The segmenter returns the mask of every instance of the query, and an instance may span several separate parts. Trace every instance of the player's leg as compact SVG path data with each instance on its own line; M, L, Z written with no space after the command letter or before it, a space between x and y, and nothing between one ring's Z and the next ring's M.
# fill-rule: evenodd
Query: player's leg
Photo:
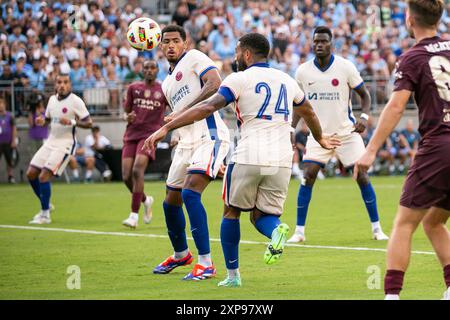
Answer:
M372 228L373 239L378 240L388 240L388 237L383 233L379 219L376 196L375 191L370 181L368 173L359 171L357 178L357 182L367 211L369 216ZM346 168L353 170L354 164L365 152L365 146L362 138L358 133L353 133L342 139L342 145L337 149L336 153L340 160Z
M230 207L225 204L224 207L224 212L220 232L221 244L227 270L227 277L222 281L218 283L218 286L229 287L238 287L242 285L239 269L239 252L240 230L240 210L236 208Z
M411 243L413 234L424 217L427 211L426 209L411 209L403 206L399 206L390 239L389 239L387 251L387 269L385 277L385 289L386 299L398 299L400 291L402 290L404 275L409 264L411 252Z
M166 195L163 205L164 215L169 237L174 251L174 253L153 269L153 273L158 274L167 274L177 267L192 264L193 258L188 248L187 239L185 230L186 226L185 216L182 207L183 203L181 194L182 188L186 175L186 170L193 150L177 148L168 173Z
M204 142L196 148L190 160L191 165L187 169L188 173L182 191L182 196L189 218L191 228L191 232L198 251L198 261L191 273L186 276L184 280L202 280L212 277L216 274L216 270L212 261L210 248L208 224L207 219L207 213L201 200L201 196L206 187L209 185L210 181L216 178L224 159L229 149L229 143L218 140L211 140Z
M42 146L35 154L30 162L30 164L27 170L27 177L30 185L37 198L41 201L41 191L40 187L39 176L45 164L47 158L50 154L50 150L46 146ZM31 224L34 221L39 221L42 213L42 205L41 210L36 214L30 222Z
M389 238L382 230L381 224L380 224L377 206L377 202L376 195L375 191L371 183L367 172L358 171L357 182L361 192L361 195L365 204L368 213L372 228L373 240L388 240Z
M135 161L135 159L141 152L137 141L128 141L124 143L122 151L122 178L126 186L132 195L133 193L134 186L133 175L133 168ZM136 228L138 224L138 213L140 205L135 204L132 196L131 207L131 211L128 218L123 221L122 224L127 227ZM146 202L151 207L150 199L147 200L147 197L142 190L140 202ZM133 208L137 209L134 212ZM143 186L143 180L142 183Z
M313 162L310 160L305 160L303 170L303 177L301 180L301 184L298 192L297 203L297 220L296 227L295 231L293 235L288 241L288 243L292 243L303 242L306 240L305 233L305 227L309 204L312 198L312 194L313 186L315 182L319 171L325 164L317 162Z
M145 171L149 162L149 157L146 155L138 154L135 159L132 170L133 190L132 195L132 199L131 212L137 215L139 211L141 203L145 204L144 205L144 221L146 224L150 223L152 217L152 213L151 208L153 202L153 198L145 195L144 190L144 177Z
M443 271L446 291L444 295L444 300L450 300L450 234L446 224L450 216L450 210L446 210L441 208L432 207L426 215L423 221L424 231L432 244L438 258L443 268ZM450 208L450 196L446 207Z
M272 264L278 261L283 252L289 230L289 226L279 220L283 212L284 203L287 195L291 172L291 168L275 167L263 167L261 171L262 178L258 186L255 207L252 212L250 218L258 231L270 239L269 243L264 254L264 260L266 264Z
M181 195L186 208L191 226L191 232L198 250L199 258L198 263L205 267L209 267L212 266L209 237L209 233L207 221L207 213L201 201L201 196L206 187L207 187L212 179L208 176L203 174L189 173L186 178Z

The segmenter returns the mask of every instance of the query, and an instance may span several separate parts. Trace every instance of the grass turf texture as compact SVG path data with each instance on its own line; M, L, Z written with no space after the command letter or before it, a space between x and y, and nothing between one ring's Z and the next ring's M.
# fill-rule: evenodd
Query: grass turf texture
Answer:
M220 242L211 242L213 259L218 271L215 279L198 282L181 281L182 277L190 271L190 267L177 268L170 275L153 275L151 269L173 252L168 238L125 237L112 235L96 235L34 230L0 229L0 299L246 299L382 299L385 267L385 253L373 251L354 251L314 248L287 247L279 262L271 266L264 265L263 258L265 244L240 244L240 267L243 284L242 288L218 288L217 284L226 274ZM148 225L142 224L142 207L139 228L133 231L122 226L120 222L128 216L130 208L130 195L123 184L53 184L52 201L56 208L52 215L53 224L43 227L166 235L162 203L165 193L164 182L152 182L145 185L146 192L155 198L152 223ZM356 183L350 179L328 179L316 183L307 221L307 245L380 248L386 248L386 242L371 241L370 223ZM440 299L444 290L442 270L434 255L413 254L402 294L402 299ZM28 226L28 222L38 210L38 202L29 185L1 185L0 224ZM404 178L391 178L374 178L373 182L377 195L381 220L385 233L390 234ZM207 210L211 238L218 239L223 206L221 199L221 182L213 182L202 197ZM295 228L298 181L292 181L282 220L291 226L291 234ZM249 223L248 214L243 213L241 219L241 240L268 241ZM75 264L81 268L81 290L66 289L67 267ZM368 289L367 282L370 275L366 268L374 265L380 268L380 289ZM413 250L433 251L420 227L413 240ZM188 240L195 257L196 252L193 240Z

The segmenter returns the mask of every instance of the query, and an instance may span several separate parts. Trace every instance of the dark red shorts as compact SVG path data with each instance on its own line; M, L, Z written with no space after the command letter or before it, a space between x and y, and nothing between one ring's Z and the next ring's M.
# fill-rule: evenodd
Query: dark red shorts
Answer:
M413 164L408 172L401 196L400 205L413 209L427 209L431 207L438 207L446 210L450 210L450 142L444 140L443 142L436 141L426 142L421 145L415 157Z
M142 148L146 139L147 138L142 138L144 139L128 141L124 141L124 143L122 151L122 159L127 158L136 158L137 155L143 155L149 157L150 161L155 159L155 155L154 151L153 153L146 151L142 150Z

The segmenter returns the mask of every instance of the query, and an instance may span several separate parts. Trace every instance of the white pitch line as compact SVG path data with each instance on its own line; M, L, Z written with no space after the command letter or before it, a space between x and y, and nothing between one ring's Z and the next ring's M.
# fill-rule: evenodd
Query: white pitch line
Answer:
M27 226L9 225L0 225L0 228L11 229L34 230L45 231L49 231L84 234L103 235L121 236L136 237L159 238L169 238L165 235L145 234L121 232L112 232L89 230L67 229L60 228L42 227ZM312 245L296 244L285 244L290 247L306 248L319 249L340 250L361 251L365 251L386 252L386 249L377 248L355 247L329 246ZM267 242L252 241L246 240L241 240L240 243L244 244L263 245L267 245ZM435 255L435 252L421 251L412 251L413 254L431 255ZM210 241L215 242L220 242L220 239L212 238L211 237ZM186 238L190 240L194 240L191 236Z

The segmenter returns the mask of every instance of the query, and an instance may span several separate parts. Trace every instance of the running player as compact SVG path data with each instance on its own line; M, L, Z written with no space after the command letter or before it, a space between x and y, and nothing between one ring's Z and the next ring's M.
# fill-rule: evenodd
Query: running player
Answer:
M174 255L169 257L155 268L153 272L159 274L167 274L177 267L190 264L194 260L188 248L185 231L186 223L182 207L184 201L188 214L193 238L199 254L198 261L191 272L184 277L185 280L201 280L215 276L216 271L211 258L209 236L206 211L201 201L201 195L212 179L216 177L229 150L229 131L220 116L217 112L203 120L179 130L180 138L167 178L167 192L163 206L168 232L174 251ZM162 37L161 48L170 65L169 73L162 85L163 91L174 113L169 115L169 119L181 114L192 106L216 93L221 83L221 79L217 69L211 59L198 50L187 50L186 33L182 27L175 25L169 25L162 30Z
M387 270L385 278L385 292L387 300L398 300L402 288L404 275L408 267L411 251L411 242L413 233L422 221L426 233L443 268L446 288L443 299L450 300L450 234L446 225L450 214L450 51L450 42L437 36L438 25L444 9L443 0L411 0L407 2L406 25L410 34L416 40L417 44L401 56L395 72L394 92L382 113L373 137L367 146L365 154L357 161L355 175L361 171L367 171L374 161L377 151L400 120L408 101L413 93L419 109L419 131L421 135L418 151L410 168L404 185L397 214L387 252Z
M325 134L338 134L343 144L335 150L327 150L321 147L313 137L309 136L306 147L306 153L303 159L304 167L303 179L298 193L297 206L297 226L294 234L288 241L289 243L302 242L306 240L305 233L306 218L314 184L319 170L324 167L335 154L346 168L352 168L355 162L364 152L364 143L360 134L365 130L369 116L371 100L363 81L355 66L349 61L341 57L332 54L332 31L326 27L319 27L314 30L313 41L313 49L316 57L300 66L296 73L296 78L308 97L319 119ZM373 240L385 240L389 238L383 233L379 220L375 192L371 184L367 173L360 173L357 180L372 226ZM350 97L352 88L361 98L363 113L357 122L352 114Z
M68 74L59 74L56 79L56 94L51 96L44 116L37 117L35 121L37 126L51 125L49 137L33 157L27 171L27 176L30 184L34 192L40 201L41 205L41 211L28 223L35 224L51 224L50 211L51 186L50 181L53 176L58 176L62 174L69 161L70 156L74 154L76 143L76 127L85 128L92 128L92 121L88 111L82 99L71 92L71 82Z
M166 124L146 141L146 145L152 148L171 130L182 127L209 117L213 113L233 102L241 130L241 138L228 166L224 180L223 198L225 202L224 215L221 226L221 240L228 276L219 286L233 287L242 285L238 268L238 256L240 236L240 227L239 220L241 211L251 211L250 218L257 230L271 240L264 255L265 263L271 264L277 261L282 253L289 227L280 221L291 175L293 151L291 141L293 104L296 115L304 118L318 142L325 148L333 148L340 143L334 138L324 138L318 119L295 80L285 73L269 67L267 62L270 46L268 41L262 34L252 33L240 38L236 48L236 57L238 69L243 72L234 73L225 79L218 93Z
M144 142L148 135L156 131L162 126L165 111L168 105L167 101L162 91L161 84L155 79L159 71L158 64L153 60L148 60L144 62L143 71L144 81L135 82L129 85L124 108L128 124L124 136L124 145L122 151L122 177L125 184L132 194L131 205L131 212L128 218L122 222L124 226L135 228L138 226L140 203L144 203L144 214L143 219L144 223L150 223L152 216L152 209L153 197L145 195L144 190L144 177L145 171L149 162L155 160L155 153L145 152L142 148Z

